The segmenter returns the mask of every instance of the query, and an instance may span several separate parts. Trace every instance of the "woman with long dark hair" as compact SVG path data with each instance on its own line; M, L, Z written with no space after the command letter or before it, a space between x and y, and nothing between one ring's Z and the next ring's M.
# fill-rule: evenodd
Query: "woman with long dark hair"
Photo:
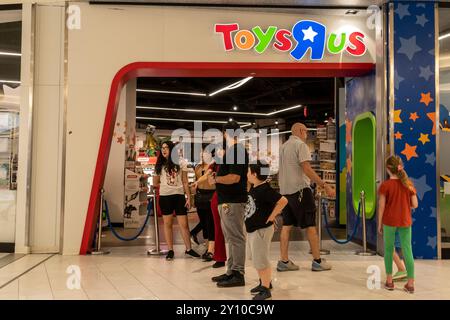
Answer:
M155 174L153 181L154 186L159 186L159 205L163 216L164 226L164 232L169 251L166 257L167 260L173 260L174 256L173 245L173 213L175 213L179 224L182 237L186 247L185 254L194 257L201 257L194 251L191 246L187 215L187 211L190 207L190 192L188 184L187 171L187 167L183 164L179 164L179 157L177 153L173 151L175 146L173 142L167 141L162 144L155 168Z

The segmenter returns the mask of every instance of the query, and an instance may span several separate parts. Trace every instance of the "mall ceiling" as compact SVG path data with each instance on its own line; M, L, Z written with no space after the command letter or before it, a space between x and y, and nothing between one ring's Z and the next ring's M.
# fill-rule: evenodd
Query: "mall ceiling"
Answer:
M229 121L230 118L244 124L253 124L259 128L271 128L276 126L276 120L280 130L297 121L312 121L316 119L322 122L334 114L334 78L253 78L236 89L223 91L211 96L214 92L244 79L242 78L139 78L137 85L137 122L143 126L149 123L160 129L193 128L193 122L188 120L201 120L205 122L205 126L219 128L223 125L219 123ZM195 95L169 93L167 92L190 93ZM153 90L151 92L140 90Z

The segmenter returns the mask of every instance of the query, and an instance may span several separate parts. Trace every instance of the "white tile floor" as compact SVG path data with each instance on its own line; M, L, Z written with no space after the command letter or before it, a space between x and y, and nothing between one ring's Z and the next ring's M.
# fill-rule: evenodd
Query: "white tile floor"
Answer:
M225 268L219 269L212 269L209 264L197 259L183 257L184 247L176 246L176 260L169 262L162 257L150 257L146 255L146 247L123 247L113 248L111 255L101 256L54 256L0 290L0 299L173 299L250 299L249 290L256 284L258 277L249 260L246 272L246 286L238 288L217 288L210 278L223 272ZM343 247L325 240L324 247L332 250L332 254L326 258L333 264L333 270L328 272L314 273L310 271L310 258L306 242L295 242L291 244L291 258L299 264L301 269L295 272L273 273L274 282L273 299L450 299L450 261L416 261L416 294L410 296L399 289L393 292L382 290L369 290L366 285L368 275L366 271L368 266L373 265L380 267L383 275L383 261L381 257L360 257L353 254L357 246L350 244ZM72 265L78 266L81 272L81 289L68 289L67 282L71 280L66 268ZM271 258L274 267L278 257L278 243L274 242ZM403 283L399 283L397 288L402 288Z

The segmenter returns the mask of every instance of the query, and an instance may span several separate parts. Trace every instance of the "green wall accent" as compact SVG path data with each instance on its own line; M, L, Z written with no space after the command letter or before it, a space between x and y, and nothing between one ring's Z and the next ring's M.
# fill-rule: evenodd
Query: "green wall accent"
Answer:
M374 115L370 112L360 114L356 117L353 123L352 138L352 192L354 210L357 213L360 196L360 191L365 190L366 206L366 216L369 220L374 216L376 204L376 160L376 121Z

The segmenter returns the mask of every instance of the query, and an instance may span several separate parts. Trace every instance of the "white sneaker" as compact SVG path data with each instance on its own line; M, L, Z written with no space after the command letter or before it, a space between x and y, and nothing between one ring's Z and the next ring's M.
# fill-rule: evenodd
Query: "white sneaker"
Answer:
M327 259L321 258L321 262L320 264L313 260L312 265L312 271L327 271L332 269L331 263L330 265L326 260Z
M299 270L299 266L294 264L290 259L287 263L286 263L280 260L277 264L277 271L281 272L288 271L295 271Z

